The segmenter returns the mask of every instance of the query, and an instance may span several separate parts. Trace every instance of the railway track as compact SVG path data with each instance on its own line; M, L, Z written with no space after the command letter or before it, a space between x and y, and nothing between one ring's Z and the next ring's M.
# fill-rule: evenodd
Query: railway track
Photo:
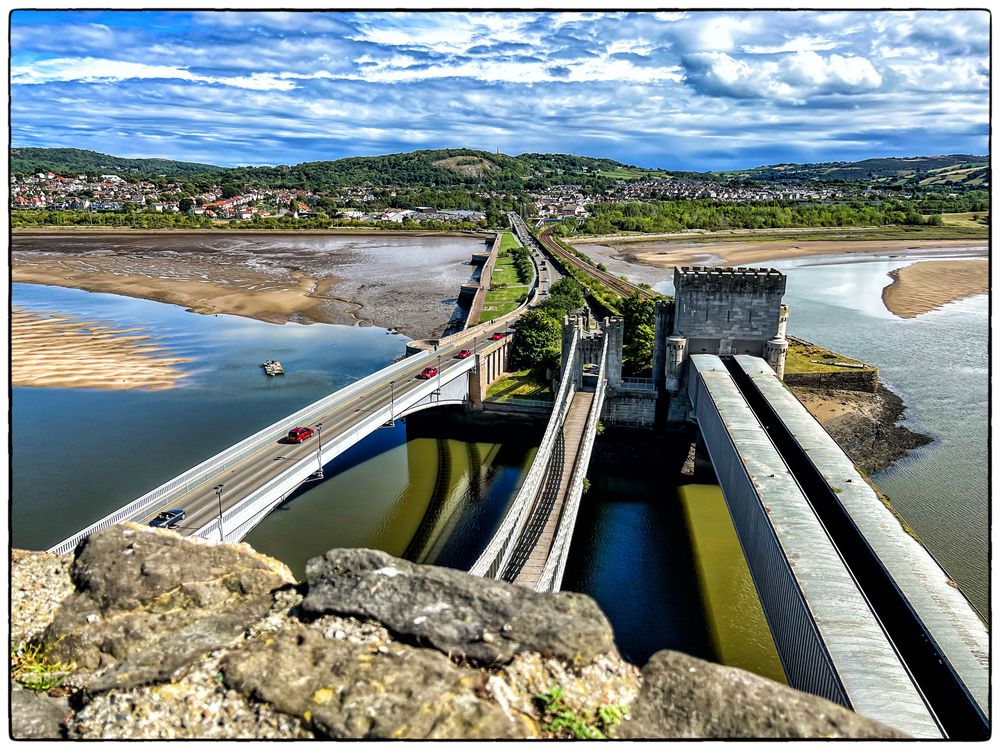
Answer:
M642 297L649 299L655 299L659 296L653 291L631 283L599 269L587 263L563 248L551 237L551 229L546 227L539 235L539 239L545 250L565 265L571 266L590 276L623 297L627 297L637 293Z

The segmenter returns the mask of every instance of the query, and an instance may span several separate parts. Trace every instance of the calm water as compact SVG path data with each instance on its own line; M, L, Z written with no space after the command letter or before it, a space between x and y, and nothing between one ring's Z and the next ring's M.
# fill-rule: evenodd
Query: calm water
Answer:
M914 259L854 255L814 257L767 264L788 274L785 301L791 306L788 332L878 365L882 381L903 398L906 404L905 425L933 437L934 441L873 478L911 527L981 612L988 612L988 351L989 317L988 296L982 295L955 302L913 319L896 318L881 303L881 291L890 281L888 271L910 264ZM661 291L672 292L671 283L656 285Z
M37 550L51 545L220 450L334 390L387 365L403 352L405 339L378 328L286 324L282 326L231 316L201 316L167 304L55 287L14 284L12 303L36 310L78 314L84 320L98 319L129 327L139 325L152 329L169 349L194 360L181 366L193 374L181 388L160 392L35 388L15 388L12 392L12 545ZM445 434L409 438L402 422L394 430L382 430L330 464L328 480L299 494L253 532L260 550L280 557L299 570L306 558L338 544L379 547L395 553L403 552L418 529L424 541L413 553L428 562L462 561L472 553L461 544L448 542L448 534L489 527L502 512L519 484L532 449L530 440L513 440L511 445L454 442ZM287 375L267 379L259 364L270 357L283 361ZM420 523L429 514L437 523Z
M427 431L448 434L448 428L434 430L434 416L430 411L397 423L395 428L381 430L344 453L325 467L327 479L316 486L306 485L249 534L245 541L256 549L285 561L299 577L303 575L306 560L334 547L363 547L380 549L416 562L468 569L500 523L534 455L540 437L519 433L519 440L508 430L489 430L492 437L503 442L473 442L447 437L427 437Z
M562 588L586 593L595 598L614 626L616 642L624 658L642 666L654 652L668 648L727 665L739 667L784 682L784 674L719 486L698 484L677 485L675 467L651 475L641 460L617 465L604 465L590 474L591 486L582 501Z

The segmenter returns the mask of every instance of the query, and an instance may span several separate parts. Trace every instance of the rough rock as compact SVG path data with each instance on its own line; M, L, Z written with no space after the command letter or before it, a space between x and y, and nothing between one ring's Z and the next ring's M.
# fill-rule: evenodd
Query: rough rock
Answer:
M11 727L11 734L16 740L35 739L59 739L63 737L63 724L71 714L67 698L63 697L51 697L46 694L29 691L12 681L10 697Z
M48 626L59 603L73 592L73 586L69 573L72 558L67 555L14 549L11 553L10 582L11 586L10 599L10 638L12 644L27 641L41 633Z
M175 671L203 654L230 643L269 612L276 590L295 581L287 567L242 545L222 545L189 540L171 532L160 532L128 523L95 533L78 547L70 573L77 590L65 600L42 637L50 658L76 663L82 673L113 667L87 687L93 690L132 686L170 678Z
M594 601L585 595L567 592L540 594L520 586L475 577L460 571L435 566L419 566L373 549L335 549L306 563L308 593L303 602L302 611L316 615L334 613L378 620L396 635L426 643L455 658L487 665L509 663L516 653L531 651L581 666L604 654L617 655L610 623Z
M302 717L324 735L335 738L391 738L452 739L523 738L536 733L528 717L506 714L498 704L480 698L486 676L474 670L459 668L442 654L397 643L363 645L325 637L315 630L303 627L295 631L284 631L268 641L255 641L228 656L221 665L226 683L287 713Z
M906 735L824 699L801 692L742 670L710 663L677 652L662 651L653 655L642 671L642 685L638 699L632 705L627 719L612 732L614 737L624 739L690 738L900 738Z

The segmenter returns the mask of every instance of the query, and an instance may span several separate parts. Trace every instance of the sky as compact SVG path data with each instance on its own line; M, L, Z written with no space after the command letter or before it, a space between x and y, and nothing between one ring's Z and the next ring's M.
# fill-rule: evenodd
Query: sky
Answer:
M471 148L508 153L572 153L667 169L732 169L766 164L958 153L987 154L989 125L989 14L984 11L705 11L609 13L587 12L422 12L14 11L11 15L10 125L12 146L79 147L119 156L168 158L227 166L281 164L437 148Z

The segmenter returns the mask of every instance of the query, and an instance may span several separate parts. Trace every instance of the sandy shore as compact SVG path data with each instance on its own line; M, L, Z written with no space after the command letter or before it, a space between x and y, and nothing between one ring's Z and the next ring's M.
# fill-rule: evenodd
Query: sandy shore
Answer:
M675 266L709 264L726 266L745 265L769 261L821 255L838 255L888 253L896 253L925 248L988 247L987 240L915 240L799 241L778 240L772 241L706 243L701 244L671 245L620 248L628 260L661 268L671 268Z
M175 365L191 360L174 356L140 328L121 329L99 321L86 321L66 315L45 315L13 306L11 318L11 378L13 386L76 388L95 388L115 390L136 389L162 390L175 387L187 374Z
M459 312L456 303L459 289L473 274L469 260L482 238L442 233L403 236L333 233L187 232L131 232L18 233L13 239L11 257L12 281L59 286L116 294L179 305L197 313L239 315L274 323L329 323L345 325L374 325L395 329L415 339L440 335Z
M882 292L883 301L889 311L902 318L912 318L959 299L986 292L989 287L989 274L988 261L984 259L970 259L968 260L926 261L918 262L890 272L890 277L894 280Z
M315 280L295 273L286 281L278 282L237 273L230 279L208 277L199 279L165 278L124 272L108 259L90 258L86 260L64 259L55 264L23 262L13 265L12 280L18 282L70 287L96 292L110 293L180 305L193 312L205 314L234 314L261 320L280 323L293 319L315 322L341 322L351 324L358 322L356 318L330 320L330 315L317 313L316 309L324 299L330 299L329 291L336 279Z

